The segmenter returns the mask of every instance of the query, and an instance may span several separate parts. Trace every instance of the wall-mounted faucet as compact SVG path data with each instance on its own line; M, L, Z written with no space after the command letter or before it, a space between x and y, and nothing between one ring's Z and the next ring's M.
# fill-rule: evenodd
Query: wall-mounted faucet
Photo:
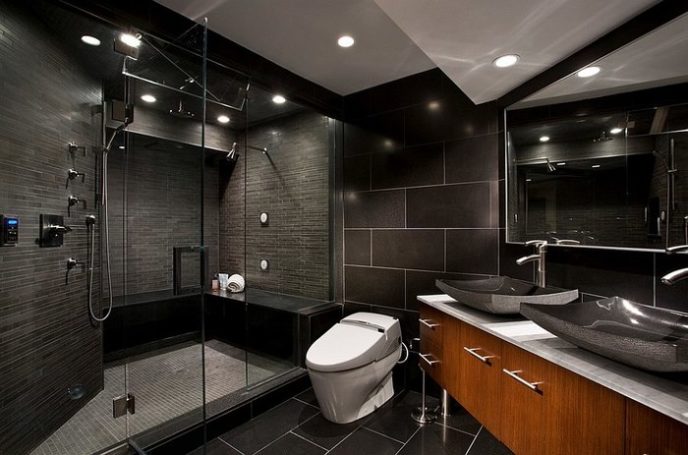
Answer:
M535 246L536 253L531 255L522 257L516 260L517 265L523 265L532 262L537 263L537 267L536 284L540 287L546 287L546 259L545 259L547 247L547 241L541 240L532 240L524 243L527 246Z
M681 280L688 278L688 268L681 268L668 273L660 278L661 282L666 285L672 285ZM668 254L672 254L683 253L688 252L688 243L683 245L678 245L666 248L665 252Z

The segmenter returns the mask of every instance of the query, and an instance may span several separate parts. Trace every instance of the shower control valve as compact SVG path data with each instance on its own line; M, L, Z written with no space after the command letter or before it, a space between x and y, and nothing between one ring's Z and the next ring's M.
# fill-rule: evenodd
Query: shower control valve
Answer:
M78 170L73 169L69 169L67 173L68 179L69 180L73 180L79 177L81 177L82 184L85 180L85 173L81 172L76 171Z
M71 216L71 207L77 205L81 204L85 210L86 208L86 201L79 198L71 194L68 198L68 216Z
M83 267L84 265L84 263L75 259L76 258L69 258L67 261L67 269L70 270L76 267L80 267L79 266Z

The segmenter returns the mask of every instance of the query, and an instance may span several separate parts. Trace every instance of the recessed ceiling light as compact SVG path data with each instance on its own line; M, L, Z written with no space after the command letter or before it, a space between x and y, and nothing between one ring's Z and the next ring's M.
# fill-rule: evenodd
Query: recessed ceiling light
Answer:
M354 38L348 35L344 35L339 38L337 42L340 47L347 48L353 46L354 42L355 42Z
M595 164L590 167L594 168L600 168L601 165L597 164Z
M221 115L217 117L217 121L221 123L225 124L230 122L230 118L228 116L224 115Z
M102 43L101 42L98 38L88 35L83 35L80 40L86 44L93 46L98 46Z
M428 104L428 108L431 110L436 110L440 108L440 103L437 101L432 101Z
M141 99L142 100L148 103L153 103L157 101L156 97L150 94L145 94L140 97Z
M577 76L582 78L586 78L591 77L596 75L601 71L600 67L596 66L592 66L582 69L577 72Z
M519 55L515 54L507 54L497 58L493 61L493 65L500 68L509 67L515 65L520 59Z
M284 96L278 94L274 96L273 95L272 101L277 104L282 104L286 102L286 98Z
M620 133L624 130L623 129L619 127L615 127L610 130L610 133L615 135Z
M555 164L558 166L565 166L566 164L566 162L559 162Z
M119 147L118 145L118 149L123 150L125 149L125 146L124 145L120 145Z
M121 33L119 37L120 41L125 44L131 47L138 48L141 44L140 34L135 35L130 33Z
M539 139L540 142L548 142L550 139L550 137L548 136L541 136Z
M524 181L528 182L531 182L533 180L529 178Z

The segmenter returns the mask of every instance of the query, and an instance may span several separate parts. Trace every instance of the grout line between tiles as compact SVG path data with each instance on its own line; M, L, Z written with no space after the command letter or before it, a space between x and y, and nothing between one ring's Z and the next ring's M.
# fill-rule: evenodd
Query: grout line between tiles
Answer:
M319 410L320 409L319 407L305 401L300 399L295 396L292 398L302 403Z
M463 434L465 434L473 437L477 435L477 433L472 433L467 431L445 423L440 423L440 421L436 420L433 424L453 430Z
M360 429L362 427L360 427L350 433L344 438L332 447L325 455L329 454L330 453L336 448L340 445L346 440L354 434L356 430Z
M376 431L364 426L361 427L361 428L368 431L373 433L384 437L388 439L399 443L403 445L405 444L404 442L392 437L380 432Z
M313 445L322 449L326 452L328 451L328 449L300 435L291 430L289 433Z
M231 444L219 437L216 438L221 441L223 443L239 453L239 454L244 455L244 452L243 452L235 447Z
M476 434L473 440L469 446L467 450L465 455L469 455L469 454L475 443L483 428L482 425L481 427Z
M418 427L408 439L407 442L403 443L401 447L399 449L395 454L396 455L398 455L406 446L416 435L423 427L422 426L418 426Z

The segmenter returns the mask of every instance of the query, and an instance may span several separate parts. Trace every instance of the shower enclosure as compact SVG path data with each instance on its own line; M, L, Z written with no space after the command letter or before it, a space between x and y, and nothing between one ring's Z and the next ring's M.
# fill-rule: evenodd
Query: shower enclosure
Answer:
M0 0L0 121L0 176L6 190L0 193L0 215L19 220L19 242L0 247L0 365L3 401L0 422L0 454L94 454L128 446L143 450L217 416L281 382L301 375L303 328L332 301L331 183L334 121L275 95L240 73L206 58L207 24L193 24L167 40L96 16L62 2ZM233 292L212 288L218 273L244 277L246 289Z

